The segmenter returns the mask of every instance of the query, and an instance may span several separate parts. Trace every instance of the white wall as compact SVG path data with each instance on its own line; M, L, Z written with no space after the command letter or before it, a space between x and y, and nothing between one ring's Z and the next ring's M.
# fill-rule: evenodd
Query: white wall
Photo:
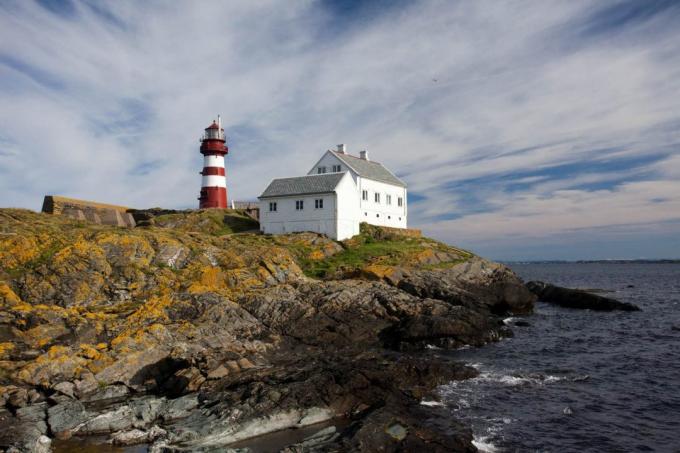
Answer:
M318 195L291 196L268 198L260 200L260 222L261 230L267 234L278 234L305 231L311 231L321 233L337 240L343 240L359 234L360 213L356 187L350 173L346 171L344 176L337 185L334 193ZM324 199L323 209L315 209L315 199ZM304 210L296 210L296 202L300 200L304 201ZM269 210L269 202L277 202L277 211L273 212Z
M325 234L331 237L336 237L336 223L335 219L336 199L336 194L326 194L269 198L260 200L260 226L262 231L267 234L277 234L306 231L311 231ZM315 199L323 199L323 209L315 209ZM269 211L269 202L277 202L277 212ZM296 202L301 199L304 203L304 210L296 210Z
M318 167L326 167L326 173L333 173L332 171L333 165L341 165L341 172L350 171L352 177L355 178L355 176L348 166L334 155L330 152L326 152L322 157L318 163L309 171L307 175L313 175L318 174Z
M407 192L406 188L359 177L358 180L358 188L360 203L360 221L375 225L402 228L407 228ZM368 190L368 200L362 200L362 190ZM380 193L380 203L375 203L375 193ZM398 197L402 197L404 206L398 207ZM391 204L387 205L387 195L391 195Z
M395 186L388 184L359 177L351 170L343 162L330 152L326 152L319 161L308 173L308 175L317 174L319 166L326 166L326 171L330 173L333 165L341 165L343 171L348 170L356 185L357 195L360 204L359 217L359 222L366 222L375 225L402 228L407 228L407 189L399 186ZM369 199L366 201L362 200L361 190L368 190ZM374 195L376 191L381 194L380 203L375 203ZM387 205L387 194L392 195L392 201L391 205ZM403 197L403 204L400 208L398 204L398 197Z
M337 240L343 240L359 234L360 213L359 215L359 199L356 186L349 172L348 171L336 187L337 199Z

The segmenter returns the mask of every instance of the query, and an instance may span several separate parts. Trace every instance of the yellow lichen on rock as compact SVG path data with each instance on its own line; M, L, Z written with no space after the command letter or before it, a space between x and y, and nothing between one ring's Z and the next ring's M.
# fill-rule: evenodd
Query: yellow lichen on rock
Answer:
M364 267L361 271L363 277L373 280L384 280L395 286L401 281L404 275L403 271L399 268L394 266L375 264Z
M6 359L11 351L15 349L16 346L11 342L3 342L1 343L0 344L0 360L2 360Z
M13 290L4 282L0 282L0 302L3 306L7 306L11 307L19 305L23 303Z
M12 235L10 236L0 236L0 268L4 268L10 270L19 267L36 258L40 255L40 249L35 237L31 236Z
M112 233L97 237L96 242L105 252L110 263L117 266L134 265L142 267L149 265L155 254L154 250L146 239L129 233L124 234L116 233Z

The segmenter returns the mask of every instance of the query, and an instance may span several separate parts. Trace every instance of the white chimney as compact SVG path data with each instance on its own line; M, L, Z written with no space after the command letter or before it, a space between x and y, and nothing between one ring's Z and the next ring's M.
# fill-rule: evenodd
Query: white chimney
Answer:
M341 154L345 154L346 152L346 145L344 144L338 144L337 147L337 152Z
M366 150L362 150L361 152L360 150L360 157L361 159L369 161L369 159L368 154Z

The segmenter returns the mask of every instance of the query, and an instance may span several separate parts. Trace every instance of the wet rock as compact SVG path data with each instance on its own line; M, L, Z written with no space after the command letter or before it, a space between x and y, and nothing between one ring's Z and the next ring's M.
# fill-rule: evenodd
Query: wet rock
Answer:
M476 452L475 447L471 445L472 437L471 431L453 420L447 432L440 431L428 424L426 412L418 407L403 407L390 405L376 410L346 431L341 441L342 445L347 449L365 451L401 452L409 451L448 452Z
M560 287L539 281L527 282L526 287L539 298L542 302L552 303L563 307L581 309L588 309L600 311L612 311L616 310L629 311L640 311L639 307L631 303L621 302L614 299L590 293L580 290Z
M330 448L329 444L336 442L340 436L335 426L329 426L307 437L300 442L288 446L282 449L280 453L301 453L305 452L318 451L327 446Z

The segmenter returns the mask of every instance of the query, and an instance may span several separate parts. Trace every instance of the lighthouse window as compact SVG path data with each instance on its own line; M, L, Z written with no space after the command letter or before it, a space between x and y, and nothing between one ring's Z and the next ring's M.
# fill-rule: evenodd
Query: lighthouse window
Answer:
M401 207L403 206L403 199L402 197L398 197L398 206Z
M297 200L296 203L296 210L303 210L304 208L304 201L302 200Z
M368 198L368 191L366 190L362 190L362 200L366 200L367 202Z
M315 209L323 209L323 199L315 199Z
M277 203L275 202L270 202L269 205L269 211L274 212L278 211L277 210Z

